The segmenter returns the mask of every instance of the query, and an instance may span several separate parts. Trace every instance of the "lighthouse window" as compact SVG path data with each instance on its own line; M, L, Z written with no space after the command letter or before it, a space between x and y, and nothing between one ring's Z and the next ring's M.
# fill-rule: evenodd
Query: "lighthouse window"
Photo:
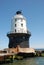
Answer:
M16 28L16 23L15 26Z
M17 20L18 19L15 19L15 23Z
M25 39L25 37L22 38Z
M16 33L16 28L15 31Z
M23 24L20 25L23 27Z

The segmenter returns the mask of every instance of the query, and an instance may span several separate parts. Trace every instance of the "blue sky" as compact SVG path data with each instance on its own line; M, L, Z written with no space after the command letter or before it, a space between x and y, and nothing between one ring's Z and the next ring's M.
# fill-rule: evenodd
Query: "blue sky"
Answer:
M30 43L30 47L35 48L44 48L44 0L0 0L0 49L3 49L8 47L9 40L7 36L7 33L10 31L11 27L11 20L14 15L15 15L17 10L22 10L24 16L26 17L27 21L27 26L30 32L31 32Z

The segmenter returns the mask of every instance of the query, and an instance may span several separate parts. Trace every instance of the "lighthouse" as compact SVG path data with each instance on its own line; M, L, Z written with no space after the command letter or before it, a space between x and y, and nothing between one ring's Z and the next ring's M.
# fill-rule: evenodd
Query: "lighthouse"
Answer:
M7 33L7 35L9 39L9 43L8 47L11 48L16 48L18 45L22 48L29 48L29 39L31 35L30 31L28 31L27 24L26 26L27 21L25 17L23 15L21 11L17 11L15 16L12 17L11 24L11 29L9 33Z

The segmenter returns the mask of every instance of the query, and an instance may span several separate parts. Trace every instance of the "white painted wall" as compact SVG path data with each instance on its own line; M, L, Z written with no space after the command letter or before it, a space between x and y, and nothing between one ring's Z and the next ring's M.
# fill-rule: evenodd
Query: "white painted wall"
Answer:
M24 16L20 14L16 14L12 19L11 24L11 33L23 33L27 33L26 20ZM23 24L23 26L20 25ZM16 18L16 22L15 20ZM15 25L16 23L16 27ZM15 31L16 28L16 32Z

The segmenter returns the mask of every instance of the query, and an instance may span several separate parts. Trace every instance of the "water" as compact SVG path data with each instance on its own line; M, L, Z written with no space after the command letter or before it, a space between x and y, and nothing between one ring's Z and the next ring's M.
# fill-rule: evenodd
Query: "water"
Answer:
M44 65L44 57L32 57L34 58L30 58L21 60L15 60L13 63L5 64L2 65Z

